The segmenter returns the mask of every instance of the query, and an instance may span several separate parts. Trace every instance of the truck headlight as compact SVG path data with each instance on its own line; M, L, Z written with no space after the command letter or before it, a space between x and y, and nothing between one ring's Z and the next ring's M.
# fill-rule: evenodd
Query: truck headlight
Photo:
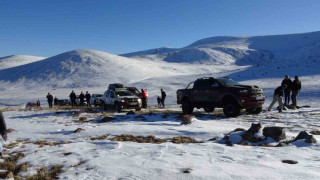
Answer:
M141 103L142 103L142 101L139 97L138 102Z
M124 103L125 101L125 99L122 99L121 102Z

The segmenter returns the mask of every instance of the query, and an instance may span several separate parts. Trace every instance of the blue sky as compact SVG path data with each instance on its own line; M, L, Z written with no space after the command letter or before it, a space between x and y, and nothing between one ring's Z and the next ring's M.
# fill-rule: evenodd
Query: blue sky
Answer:
M238 35L267 35L320 31L320 0L314 0L226 0L97 0L9 0L0 0L0 57L16 54L23 54L48 57L74 49L94 49L116 54L126 53L160 47L184 47L199 39L215 36Z

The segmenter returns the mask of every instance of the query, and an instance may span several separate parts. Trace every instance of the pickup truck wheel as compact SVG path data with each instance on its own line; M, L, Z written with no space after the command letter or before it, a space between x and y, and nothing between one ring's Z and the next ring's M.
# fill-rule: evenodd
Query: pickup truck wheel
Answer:
M96 100L94 100L94 107L98 106L97 105Z
M246 111L250 114L258 114L262 112L262 107L256 107L258 108L254 108L246 109Z
M134 109L137 111L141 111L141 108L136 108L138 109Z
M223 108L223 109L225 116L230 117L235 117L239 115L240 113L240 108L238 104L233 100L228 100L228 101L224 103Z
M204 106L204 111L209 113L214 111L214 107L210 106L206 106L205 108Z
M186 100L182 102L182 108L183 114L192 114L194 107L191 102L192 101Z
M121 108L117 102L114 107L115 107L116 112L120 113L121 112Z

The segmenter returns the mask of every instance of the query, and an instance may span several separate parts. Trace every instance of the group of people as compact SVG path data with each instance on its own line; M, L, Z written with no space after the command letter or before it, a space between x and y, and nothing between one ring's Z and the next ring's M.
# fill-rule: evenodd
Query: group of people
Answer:
M91 96L91 95L87 90L85 95L81 90L81 92L79 96L80 104L79 104L82 108L84 105L84 103L86 99L87 107L91 107L91 102L90 104ZM76 100L77 97L74 91L72 91L69 96L70 98L71 106L73 107L77 105Z
M85 95L82 91L79 96L80 104L79 104L81 107L84 106L85 99L88 107L91 107L91 101L90 103L91 97L91 95L87 90ZM51 108L53 107L53 103L54 101L54 105L58 105L58 99L56 96L54 99L51 93L48 93L47 96L46 96L49 108ZM72 107L74 107L78 104L77 103L76 101L77 97L74 91L72 91L69 96L70 100L70 103ZM37 107L40 107L40 102L38 99L37 103Z
M164 90L163 89L159 90L161 91L161 97L159 96L157 96L157 99L158 107L162 107L160 106L165 107L165 102L166 94Z
M284 106L289 106L290 104L290 96L291 94L292 108L295 109L296 109L297 105L297 96L301 89L301 82L298 77L299 76L295 76L294 80L292 81L288 75L286 75L280 86L275 89L274 92L273 100L269 107L268 106L268 111L270 111L275 103L278 101L279 105L279 112L282 112ZM283 105L282 99L284 95L284 103Z

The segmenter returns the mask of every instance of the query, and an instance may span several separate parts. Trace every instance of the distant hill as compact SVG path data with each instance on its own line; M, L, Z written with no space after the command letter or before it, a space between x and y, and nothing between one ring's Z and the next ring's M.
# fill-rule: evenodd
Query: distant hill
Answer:
M40 60L45 59L45 57L41 57L25 55L11 55L13 56L1 57L0 60L0 70L14 67L30 63L35 62Z
M301 63L301 61L318 61L320 56L320 32L312 32L310 33L306 33L282 35L261 36L231 37L226 36L206 38L195 42L190 45L183 48L178 48L172 49L168 48L157 50L157 49L135 52L121 55L126 57L145 58L161 61L172 62L195 63L221 65L225 64L226 65L234 64L239 65L252 65L272 62L273 61L285 61L285 63Z
M203 69L199 70L190 66L182 66L179 64L175 64L159 62L154 62L147 60L139 60L132 58L128 58L107 53L102 51L92 50L75 50L64 53L39 61L7 69L0 70L0 80L13 83L35 84L35 86L40 85L46 85L54 87L70 87L103 86L107 87L109 83L118 82L127 84L128 83L141 80L152 77L170 76L204 72L209 72L210 70Z

